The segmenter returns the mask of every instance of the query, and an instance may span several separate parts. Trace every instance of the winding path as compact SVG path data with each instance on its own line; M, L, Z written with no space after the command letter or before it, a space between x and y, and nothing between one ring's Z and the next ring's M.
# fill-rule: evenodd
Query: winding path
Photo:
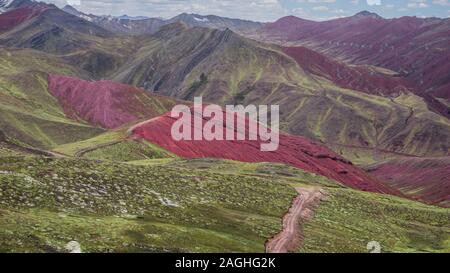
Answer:
M266 253L286 253L295 250L301 243L301 239L300 220L307 220L313 217L312 207L319 202L323 194L317 189L313 189L295 188L299 194L294 200L289 212L283 217L283 230L266 243Z

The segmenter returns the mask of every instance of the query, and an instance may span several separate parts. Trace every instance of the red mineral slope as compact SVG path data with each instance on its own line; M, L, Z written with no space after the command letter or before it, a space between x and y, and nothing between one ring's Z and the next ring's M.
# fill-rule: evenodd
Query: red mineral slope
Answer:
M104 81L92 82L70 77L55 75L50 75L48 79L49 90L54 97L56 97L68 117L77 120L83 120L93 125L105 128L115 128L128 123L161 115L171 109L175 103L174 100L160 96L153 95L146 91L130 86L110 81Z
M375 166L370 167L368 171L384 182L390 187L398 189L406 195L423 202L438 205L445 207L450 207L450 157L445 157L441 158L403 158L381 163Z
M25 6L20 8L14 9L6 13L0 14L0 33L8 31L23 23L36 16L46 9L46 6L42 5L42 6L39 5L35 6Z
M350 162L346 160L327 148L321 145L303 137L281 134L279 150L271 152L264 152L260 150L261 140L229 141L222 141L218 140L210 141L191 141L187 140L175 141L171 135L171 129L176 120L169 113L160 117L156 118L132 128L132 133L134 137L141 138L158 145L167 150L179 156L186 158L219 158L239 161L244 162L264 162L285 163L301 169L328 177L351 187L367 191L397 194L399 193L383 185L375 179L356 167ZM227 126L219 125L224 131L224 137L227 131L232 130ZM245 135L249 135L248 125ZM206 123L208 119L204 118L202 123ZM192 133L196 128L192 126Z
M367 93L380 95L385 94L394 94L413 89L406 79L381 73L374 68L367 66L351 66L304 47L284 47L283 52L295 60L303 70L315 75L323 77L331 81L340 87L355 90L362 91Z
M432 97L425 95L430 93L437 97L445 99L449 102L446 87L450 82L448 74L450 67L450 19L405 17L390 19L385 19L368 12L362 12L354 16L319 22L309 21L293 17L282 18L276 22L264 26L256 36L266 40L306 46L331 56L344 59L353 64L368 64L386 68L397 72L414 84L417 94L424 97L432 110L450 118L450 108L438 101L432 101Z

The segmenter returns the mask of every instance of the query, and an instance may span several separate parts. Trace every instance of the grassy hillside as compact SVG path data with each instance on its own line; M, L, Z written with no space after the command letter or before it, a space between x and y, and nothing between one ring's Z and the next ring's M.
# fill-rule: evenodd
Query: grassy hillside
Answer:
M18 140L31 146L45 149L91 137L102 132L102 129L92 127L86 124L81 124L66 118L58 103L48 91L47 82L47 73L59 71L63 73L84 75L82 71L75 69L60 59L50 55L31 50L7 49L0 49L0 129L11 138Z
M126 131L123 129L121 130L109 131L93 138L63 145L57 147L52 151L68 156L119 162L138 161L161 158L173 158L176 156L169 152L155 145L143 140L135 140L129 139Z
M83 155L83 157L94 159L98 159L123 162L144 160L153 159L158 159L175 157L165 150L145 141L139 141L129 140L108 146L102 147L88 152Z
M395 99L363 94L357 91L341 88L323 77L305 72L295 61L284 53L282 48L244 38L228 30L224 31L200 28L189 28L179 23L167 25L154 35L139 37L117 36L99 29L85 22L79 27L74 27L78 19L71 17L65 22L59 12L52 10L2 35L0 41L3 45L33 48L59 56L78 70L75 74L84 78L106 78L129 84L180 99L190 100L195 96L203 96L205 101L223 104L279 104L281 111L281 126L283 130L321 141L358 163L365 164L400 155L433 156L446 156L449 152L450 123L447 119L430 111L422 98L408 94ZM46 68L38 70L48 73L55 69ZM52 141L47 140L46 146L54 146ZM54 74L74 75L59 72Z
M322 202L318 208L314 219L306 223L304 227L304 234L305 238L304 245L297 251L302 252L369 252L366 245L373 240L381 244L382 252L439 252L448 253L450 249L450 210L426 205L394 197L361 192L348 189L335 189L327 188L328 196L327 200Z
M449 211L393 197L360 192L348 189L328 179L281 165L262 164L244 164L228 161L204 159L192 160L146 160L133 162L129 164L93 161L82 159L62 159L9 157L0 159L0 224L0 250L6 252L64 252L66 244L73 240L78 241L86 252L250 252L263 252L265 241L281 230L281 218L288 209L296 193L293 187L322 187L328 194L327 200L320 204L315 218L305 225L305 245L298 251L305 252L367 252L366 245L369 241L379 241L386 252L396 251L417 252L426 251L449 252Z
M368 252L367 244L372 241L377 241L381 244L383 252L450 252L450 210L427 205L395 197L351 190L323 177L314 175L281 165L265 164L242 164L228 161L206 160L195 160L193 161L174 161L168 165L172 167L197 168L214 173L227 173L231 172L246 176L271 177L273 181L277 181L297 187L321 187L327 194L327 198L321 202L317 209L315 219L302 224L305 238L304 245L297 251L302 252Z
M282 48L246 39L232 32L197 28L187 29L183 25L175 24L167 26L146 41L144 46L111 77L116 80L141 87L174 97L191 100L195 96L203 96L205 101L223 104L280 104L282 129L291 133L301 135L324 142L358 163L369 163L399 155L442 156L449 154L450 123L447 119L429 110L423 99L407 92L397 98L381 97L339 87L325 78L305 72L294 60L283 53Z
M264 252L264 241L282 228L280 220L296 193L289 186L266 179L204 172L192 170L182 172L162 166L154 167L126 165L83 160L66 160L35 158L2 158L0 162L0 193L2 197L0 201L0 252L32 252L64 251L64 247L69 241L77 240L85 251L92 252L166 251L211 252Z
M64 12L53 6L50 6L40 11L32 18L23 22L6 32L0 33L0 44L7 47L26 48L33 49L55 55L90 73L94 78L103 78L116 69L125 61L130 53L136 50L136 41L133 37L117 36L101 27L95 24ZM8 17L8 14L4 14L3 17Z

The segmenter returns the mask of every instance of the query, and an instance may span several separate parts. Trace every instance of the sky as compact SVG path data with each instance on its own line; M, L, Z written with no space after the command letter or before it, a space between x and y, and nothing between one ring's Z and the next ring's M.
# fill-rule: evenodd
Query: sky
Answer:
M320 21L353 15L362 10L372 11L386 18L391 18L405 16L450 18L450 0L45 0L45 2L53 3L60 7L69 4L84 12L99 15L111 15L118 16L122 15L170 18L184 12L205 15L214 15L265 22L271 22L288 15L292 15L307 19Z

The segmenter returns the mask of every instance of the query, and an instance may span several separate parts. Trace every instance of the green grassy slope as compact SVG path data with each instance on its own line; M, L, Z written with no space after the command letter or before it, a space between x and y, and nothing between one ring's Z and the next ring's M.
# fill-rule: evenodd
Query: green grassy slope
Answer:
M68 14L60 10L55 7L51 7L37 16L29 20L7 32L0 34L0 43L6 47L25 48L33 49L55 55L90 73L93 77L98 78L106 77L110 72L117 68L126 60L128 55L136 50L136 43L133 37L117 36L98 26L90 22Z
M181 99L191 99L195 96L203 96L205 101L222 104L280 104L281 128L286 131L321 141L358 163L365 164L400 155L433 156L443 156L449 154L450 142L450 121L429 110L422 98L410 94L406 94L394 99L366 94L341 88L323 78L306 73L297 64L294 60L282 53L281 48L243 38L232 32L197 28L187 29L181 25L169 25L146 41L144 46L123 66L111 78Z
M143 140L136 140L128 139L128 133L123 129L113 131L109 131L93 138L63 145L57 147L52 151L68 156L102 160L122 162L137 161L161 158L174 158L176 156L163 149Z
M368 252L367 244L372 241L376 241L381 244L383 252L450 252L450 209L439 208L395 197L357 191L346 188L329 179L284 166L264 163L258 164L240 164L235 162L206 159L199 160L175 161L167 164L173 168L180 168L184 169L195 168L214 173L232 173L253 177L264 177L296 187L320 187L328 194L327 198L318 206L315 217L310 221L302 223L305 237L304 245L297 251L301 252Z
M304 245L297 251L302 252L368 252L367 243L374 241L379 242L382 248L382 252L441 252L448 253L450 249L450 210L431 206L390 196L386 196L356 191L349 189L335 189L327 188L328 196L327 200L322 202L318 208L314 219L305 223L303 228L305 238Z
M5 158L0 160L0 224L0 251L13 252L32 252L64 251L64 247L69 241L77 240L87 252L169 251L208 252L264 252L264 241L281 229L280 219L297 193L289 186L261 178L203 172L192 170L181 172L175 169L160 166L152 167L98 162L78 159L72 160L33 158Z
M78 241L85 252L175 252L179 251L196 252L263 252L265 241L281 230L281 219L297 194L293 187L320 187L328 193L327 199L321 203L314 218L304 224L305 243L299 252L367 252L366 246L369 241L379 241L386 252L448 252L450 247L450 210L433 207L394 197L360 192L348 189L328 179L281 165L265 163L255 164L242 164L237 162L207 159L189 160L144 160L127 163L102 162L83 159L62 159L10 157L0 159L0 252L65 252L64 245L73 240Z
M85 75L82 71L76 69L57 58L50 55L31 50L5 49L0 49L0 129L11 138L16 139L31 146L45 149L91 137L102 132L101 128L94 128L86 124L80 124L66 118L55 98L48 92L47 83L47 73L58 73Z
M150 159L159 159L175 157L165 150L145 141L140 141L128 140L116 144L103 147L90 151L84 154L83 157L91 159L97 159L122 162L145 160Z
M180 99L191 99L195 96L203 96L205 101L223 104L279 104L281 112L281 128L286 131L322 141L345 156L359 164L366 164L402 155L429 156L446 156L449 152L450 121L428 110L422 98L409 94L393 99L363 94L355 91L343 89L323 78L309 74L302 70L296 62L282 52L281 48L244 38L232 32L199 28L188 28L181 24L168 25L153 36L137 37L116 36L98 31L88 31L92 27L88 24L79 29L73 27L70 20L66 22L61 21L61 35L43 35L51 30L62 17L59 13L45 15L41 25L35 22L3 35L7 45L33 48L59 56L58 61L63 63L56 68L44 65L36 70L84 77L107 78L141 87ZM42 48L27 43L34 34L42 38ZM62 141L49 139L39 145L52 147ZM11 60L4 63L5 70L18 60ZM5 86L16 79L3 80ZM33 134L42 134L34 129ZM74 43L73 36L80 42ZM30 85L39 86L36 82Z
M113 131L111 130L104 133L89 139L86 139L76 142L65 144L54 148L54 151L60 153L64 154L68 156L75 156L82 151L87 150L95 149L95 147L102 146L123 141L126 139L127 135L124 130L115 130Z

